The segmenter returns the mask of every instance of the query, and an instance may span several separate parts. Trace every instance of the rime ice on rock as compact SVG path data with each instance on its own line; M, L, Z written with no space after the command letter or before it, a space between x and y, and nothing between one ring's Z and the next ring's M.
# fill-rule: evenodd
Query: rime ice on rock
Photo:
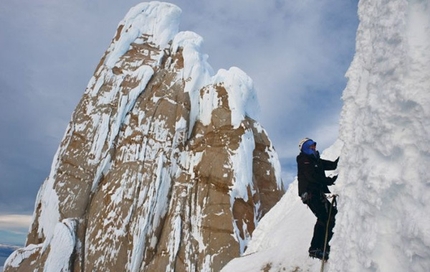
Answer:
M5 271L200 271L219 270L231 259L243 253L254 229L262 217L281 197L283 191L278 157L266 133L256 121L258 106L252 80L237 67L214 74L205 54L200 53L201 37L191 32L178 32L180 9L168 3L151 2L140 4L131 9L119 26L110 46L102 58L80 102L76 108L53 162L50 174L40 189L36 203L33 222L25 248L17 250L6 262Z

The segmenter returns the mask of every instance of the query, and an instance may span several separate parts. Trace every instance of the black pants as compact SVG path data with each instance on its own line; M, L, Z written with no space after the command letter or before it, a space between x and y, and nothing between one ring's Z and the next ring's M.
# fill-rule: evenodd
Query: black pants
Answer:
M333 235L333 228L335 224L335 216L337 213L337 209L335 205L331 208L330 219L329 216L329 212L332 205L325 195L326 194L314 194L306 203L317 218L317 221L314 227L313 237L311 241L311 245L309 250L313 250L317 249L324 250L324 245L325 235L327 226L327 222L329 219L328 230L327 243L326 248L326 252L330 251L329 241L330 241Z

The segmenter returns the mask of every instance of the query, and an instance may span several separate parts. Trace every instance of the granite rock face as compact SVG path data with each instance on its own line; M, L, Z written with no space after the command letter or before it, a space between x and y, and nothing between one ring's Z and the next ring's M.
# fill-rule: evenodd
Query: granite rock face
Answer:
M259 220L281 197L284 192L277 155L265 131L255 119L255 113L258 107L251 79L238 68L218 71L215 75L200 50L202 38L191 32L178 32L180 9L168 3L152 2L140 4L132 9L120 24L111 44L101 60L81 100L77 106L53 161L51 172L41 187L36 202L32 227L28 235L26 246L12 254L6 262L5 271L218 271L229 261L243 252Z

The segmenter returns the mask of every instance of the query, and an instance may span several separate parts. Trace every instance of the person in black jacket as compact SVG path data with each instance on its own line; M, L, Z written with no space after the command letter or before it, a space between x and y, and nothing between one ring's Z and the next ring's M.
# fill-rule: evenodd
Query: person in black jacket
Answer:
M319 153L316 149L316 142L308 138L304 138L299 144L300 153L297 157L298 177L298 193L303 203L308 205L308 206L318 219L314 227L314 231L309 250L309 256L327 260L330 250L329 242L333 234L333 229L335 222L335 216L337 212L337 208L327 199L326 194L330 193L328 186L333 185L338 176L330 177L326 177L325 170L336 170L339 157L335 162L321 159ZM327 231L327 243L324 245L326 231ZM328 220L328 230L326 230ZM330 213L330 205L332 207Z

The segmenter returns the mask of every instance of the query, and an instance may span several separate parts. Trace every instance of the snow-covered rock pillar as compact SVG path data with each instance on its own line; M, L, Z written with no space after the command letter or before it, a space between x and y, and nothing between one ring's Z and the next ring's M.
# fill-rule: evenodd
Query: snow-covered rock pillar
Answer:
M340 139L345 142L339 166L341 172L338 183L342 183L342 189L340 193L339 212L333 238L330 271L430 271L430 174L427 168L430 164L430 1L382 0L364 0L359 3L359 12L360 23L357 33L356 54L347 74L349 81L343 95L344 105L341 116L340 131Z

